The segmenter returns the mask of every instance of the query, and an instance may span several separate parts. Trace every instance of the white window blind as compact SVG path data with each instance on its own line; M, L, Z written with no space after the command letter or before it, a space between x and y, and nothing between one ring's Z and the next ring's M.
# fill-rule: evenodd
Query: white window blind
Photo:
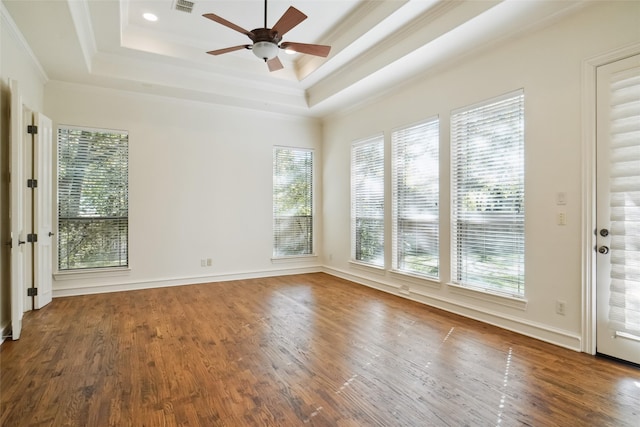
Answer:
M452 281L463 286L479 288L520 297L524 295L524 224L524 92L518 92L453 112L451 120L452 167Z
M354 260L380 267L384 267L384 135L374 137L352 143L351 176L351 202L352 256Z
M313 151L306 149L275 147L273 157L273 257L305 255L313 254L313 218L312 214L313 190Z
M612 329L640 338L640 77L636 74L631 76L623 72L613 76L611 87L611 99L610 198L610 231L611 241L610 248L611 276L609 309L609 318Z
M99 130L65 127L60 127L58 134L58 270L69 270L128 266L128 133L123 131Z
M393 268L399 271L421 275L437 279L439 274L439 122L437 118L392 132L392 159L393 170L392 177L393 199L392 203L393 229Z

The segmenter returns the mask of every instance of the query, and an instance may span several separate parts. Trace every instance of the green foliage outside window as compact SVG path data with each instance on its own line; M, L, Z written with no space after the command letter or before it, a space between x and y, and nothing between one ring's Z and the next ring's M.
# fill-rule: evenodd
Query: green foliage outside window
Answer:
M64 270L128 266L128 136L126 132L61 127L58 132L58 270Z

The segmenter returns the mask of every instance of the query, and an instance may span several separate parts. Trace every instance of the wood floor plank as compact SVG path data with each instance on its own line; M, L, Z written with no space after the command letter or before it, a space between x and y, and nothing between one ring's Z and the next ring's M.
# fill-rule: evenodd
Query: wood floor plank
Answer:
M638 426L640 418L640 370L619 363L571 351L383 293L324 274L309 274L55 299L47 308L26 314L21 340L4 342L0 349L0 425L5 426L335 426L493 426L548 425Z

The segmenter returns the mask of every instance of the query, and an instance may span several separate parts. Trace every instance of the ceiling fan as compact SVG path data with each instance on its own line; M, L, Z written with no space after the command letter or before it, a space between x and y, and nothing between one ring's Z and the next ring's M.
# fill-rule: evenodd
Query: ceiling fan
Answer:
M327 57L330 51L331 47L326 45L310 44L291 42L281 42L284 35L307 18L305 14L291 6L287 10L272 28L267 28L267 0L264 1L264 28L258 28L248 31L239 26L228 21L212 13L207 13L202 16L248 36L254 44L241 45L210 51L206 53L213 55L218 55L243 49L247 49L252 50L255 55L266 62L271 72L284 68L277 55L280 49L323 57Z

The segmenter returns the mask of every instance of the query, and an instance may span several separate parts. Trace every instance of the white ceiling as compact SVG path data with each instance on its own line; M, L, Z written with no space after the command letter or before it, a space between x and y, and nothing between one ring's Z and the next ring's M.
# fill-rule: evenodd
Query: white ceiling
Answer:
M260 0L196 0L192 14L175 10L175 0L1 0L37 58L49 79L88 84L289 114L321 117L363 102L433 68L525 31L533 30L585 5L585 1L527 0L454 0L391 0L377 1L355 0L273 0L268 2L268 27L272 26L289 6L294 6L309 17L285 35L283 41L332 45L329 58L279 53L285 69L270 73L264 63L246 49L218 56L207 55L205 51L251 43L246 36L201 16L205 13L214 13L248 30L264 26L264 2ZM141 17L147 11L159 16L157 22L148 22Z

